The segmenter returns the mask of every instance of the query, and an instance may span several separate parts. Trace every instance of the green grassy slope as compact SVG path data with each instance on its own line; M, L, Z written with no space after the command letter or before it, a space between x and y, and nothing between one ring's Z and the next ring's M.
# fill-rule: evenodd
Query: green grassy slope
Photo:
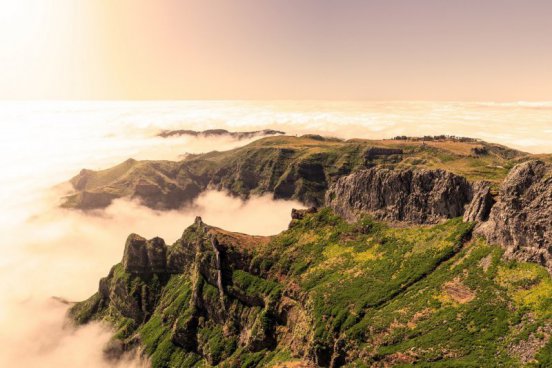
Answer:
M463 367L524 366L547 367L551 361L552 307L552 279L545 269L535 264L503 261L501 249L471 235L472 226L456 218L435 226L397 228L365 218L353 224L347 223L326 208L301 220L293 220L291 228L267 241L249 240L242 234L223 258L223 308L219 289L205 270L213 266L212 255L207 247L196 253L195 262L179 274L130 275L119 265L114 267L106 281L118 292L105 299L100 293L72 308L72 316L80 323L98 319L108 321L118 330L117 337L129 348L138 345L143 346L154 367L192 367L196 366L249 367L276 366L286 360L322 366L377 367L400 366ZM187 244L198 244L205 240L203 232L191 226L169 252L176 252ZM146 313L141 319L125 317L128 307L138 299Z

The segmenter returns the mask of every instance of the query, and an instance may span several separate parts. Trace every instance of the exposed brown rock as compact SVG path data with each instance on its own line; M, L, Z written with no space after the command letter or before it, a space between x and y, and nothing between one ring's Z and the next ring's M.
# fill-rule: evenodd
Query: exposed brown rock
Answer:
M133 273L137 273L146 272L148 267L148 260L146 246L146 239L136 234L130 234L127 238L125 245L123 259L123 267L125 271Z
M365 155L365 159L370 160L380 156L397 155L403 154L403 150L401 149L388 148L378 147L372 147L368 149L367 148Z
M464 212L464 206L472 199L472 191L471 186L465 178L442 170L417 170L413 169L393 170L377 167L366 170L362 170L341 178L331 185L326 195L326 203L337 213L350 221L356 220L361 213L368 213L378 219L422 224L427 223L436 223L443 219L461 216Z
M463 304L467 303L471 301L475 298L475 293L463 284L459 279L455 279L454 281L448 282L443 285L443 290L446 294L446 295L459 304Z
M480 156L487 155L489 152L486 146L479 146L478 147L474 147L470 149L472 150L470 151L473 156Z
M292 219L295 220L299 220L304 218L306 214L310 214L318 212L316 207L311 207L307 209L292 209L291 216Z

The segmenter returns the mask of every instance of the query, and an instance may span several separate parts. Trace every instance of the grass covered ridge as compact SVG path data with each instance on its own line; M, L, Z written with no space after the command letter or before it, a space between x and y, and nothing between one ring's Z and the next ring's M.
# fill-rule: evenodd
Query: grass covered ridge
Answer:
M249 264L224 271L224 314L219 287L192 267L182 274L141 276L125 274L120 265L114 267L107 279L126 291L107 299L98 294L74 307L72 313L77 321L106 320L118 329L117 337L129 345L141 344L155 367L262 367L281 366L282 362L301 361L324 366L377 367L397 366L468 367L518 366L545 367L551 362L552 306L552 279L543 267L533 264L503 261L501 249L471 235L472 225L455 219L433 226L395 228L367 217L349 225L327 208L293 222L293 226L270 240L245 247L251 253ZM141 321L124 316L124 307L133 302L135 293L148 296L148 311ZM194 347L182 344L194 340ZM181 334L175 339L175 328Z
M166 161L138 161L130 159L114 167L98 171L84 170L70 181L76 191L65 198L65 206L86 209L105 207L116 197L133 197L139 199L147 206L160 209L177 208L192 200L209 187L227 191L242 198L272 192L276 198L291 198L319 206L323 204L325 192L330 181L359 169L379 165L402 168L444 169L472 180L486 180L499 183L514 165L535 156L501 146L478 141L463 142L445 139L425 142L406 140L366 140L358 139L345 141L309 135L300 137L284 136L262 138L242 147L227 151L190 155L178 162Z

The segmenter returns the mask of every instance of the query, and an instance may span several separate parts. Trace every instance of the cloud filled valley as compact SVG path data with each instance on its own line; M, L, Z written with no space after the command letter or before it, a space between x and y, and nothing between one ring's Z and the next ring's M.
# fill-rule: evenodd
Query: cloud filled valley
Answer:
M209 191L203 193L188 207L169 211L155 211L125 199L119 199L102 211L84 212L59 208L60 199L68 190L67 180L84 168L99 170L119 163L130 157L137 159L176 160L188 154L227 150L247 144L254 139L237 140L231 137L182 137L160 138L155 135L163 129L192 129L201 130L220 127L233 131L247 131L266 128L282 130L290 134L318 133L350 138L382 138L397 135L453 134L471 136L514 146L534 152L550 151L552 131L544 129L549 123L550 105L508 105L398 104L386 107L375 104L362 108L357 104L328 105L323 108L317 105L227 104L221 102L209 104L147 103L143 104L117 103L61 104L57 106L5 104L1 106L5 120L1 127L0 165L3 171L0 181L0 230L2 234L0 272L3 282L0 286L0 325L4 327L0 339L0 366L43 367L73 366L116 367L132 367L148 364L131 357L115 362L105 360L102 350L111 337L111 330L96 323L75 330L65 319L68 304L88 297L97 290L99 279L107 274L111 266L121 260L126 237L133 232L149 239L158 235L171 245L193 221L196 216L201 216L205 223L228 230L258 235L273 235L287 228L291 209L302 207L299 202L275 200L269 196L253 197L246 201L234 198L223 192ZM516 125L525 116L531 116L532 129ZM544 132L540 138L531 133L531 129ZM508 115L510 119L501 125L495 123ZM492 122L485 129L481 122ZM441 123L448 118L451 123Z

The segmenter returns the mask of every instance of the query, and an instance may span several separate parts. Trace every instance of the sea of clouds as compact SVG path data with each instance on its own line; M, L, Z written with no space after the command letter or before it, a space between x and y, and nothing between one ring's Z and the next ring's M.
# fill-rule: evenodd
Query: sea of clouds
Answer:
M552 103L515 103L507 104L403 102L383 103L335 102L191 102L0 102L0 280L0 347L0 367L57 367L64 365L75 367L136 367L147 363L130 356L118 362L106 361L101 352L112 333L107 326L93 324L76 329L64 318L69 305L56 298L72 301L83 300L96 291L99 278L105 276L112 265L120 261L127 234L134 232L146 237L161 236L169 243L174 242L198 214L206 223L230 230L261 235L277 234L288 226L291 208L302 206L294 201L275 201L269 196L255 197L245 202L220 192L206 191L191 206L173 211L156 212L129 200L117 200L107 209L92 214L59 208L59 198L70 190L67 180L84 168L101 170L130 158L179 160L185 154L230 149L249 143L225 137L211 138L180 137L162 138L155 136L161 129L197 129L225 128L234 132L270 128L286 131L290 134L320 133L347 138L384 138L401 135L447 134L476 137L533 152L552 152Z

